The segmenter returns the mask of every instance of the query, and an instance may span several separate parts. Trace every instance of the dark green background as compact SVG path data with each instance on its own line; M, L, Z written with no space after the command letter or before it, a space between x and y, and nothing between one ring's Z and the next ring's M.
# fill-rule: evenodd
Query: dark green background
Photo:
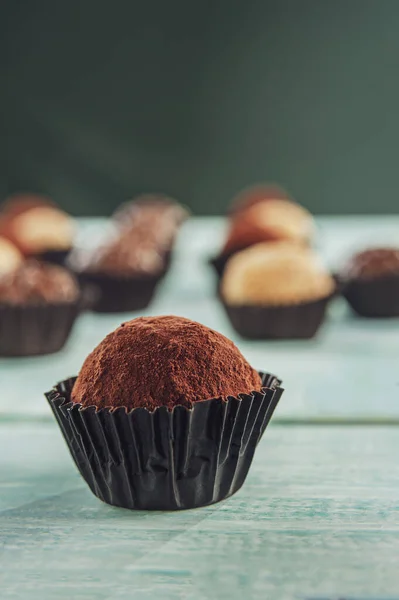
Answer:
M252 182L267 179L281 182L299 200L317 213L396 212L398 203L399 113L399 0L353 0L165 1L143 2L127 1L2 0L0 4L1 130L0 169L0 195L23 188L51 193L61 204L76 214L105 214L130 195L149 190L163 190L191 206L196 213L221 213L235 190Z

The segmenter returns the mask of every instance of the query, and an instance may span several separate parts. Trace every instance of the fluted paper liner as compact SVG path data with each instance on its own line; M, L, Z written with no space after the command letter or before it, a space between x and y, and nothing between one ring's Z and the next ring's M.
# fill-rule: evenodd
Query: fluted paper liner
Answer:
M46 395L77 467L93 493L106 503L135 510L171 510L188 509L212 504L228 497L240 489L245 480L257 445L283 392L280 381L274 375L260 373L264 387L261 392L223 399L212 399L194 403L192 409L177 405L171 412L163 406L150 413L146 408L136 408L129 412L124 408L106 408L98 410L93 406L85 408L70 401L70 396L76 377L60 383Z
M109 275L95 272L86 271L76 273L83 289L90 288L96 292L96 299L91 308L96 312L109 313L128 312L146 309L153 297L158 284L164 276L164 272L154 275L136 275L128 277L123 277L116 275Z
M233 256L234 252L232 253L224 254L220 254L216 256L215 256L209 260L209 264L213 267L219 279L222 277L227 264L228 260Z
M0 356L13 357L31 356L49 354L59 351L66 343L76 319L82 309L82 303L80 298L74 302L17 305L5 304L0 304Z
M399 275L393 274L389 274L384 276L376 277L365 280L355 280L347 281L343 280L341 284L342 288L342 293L353 310L360 316L372 318L386 318L399 316Z
M35 254L34 257L37 260L54 264L68 268L67 264L67 259L72 249L67 250L50 250L44 251L40 253Z
M270 306L230 305L222 300L223 305L233 327L242 336L249 339L309 339L315 336L324 319L326 310L332 295L319 300L289 305Z

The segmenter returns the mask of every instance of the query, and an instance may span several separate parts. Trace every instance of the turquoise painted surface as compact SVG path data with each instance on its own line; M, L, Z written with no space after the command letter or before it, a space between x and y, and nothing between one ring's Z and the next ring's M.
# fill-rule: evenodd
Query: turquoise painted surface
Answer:
M210 599L260 599L285 600L309 596L331 596L335 598L396 596L399 588L399 469L398 465L399 429L392 427L316 427L271 425L260 443L246 484L233 498L212 507L177 513L136 513L104 505L92 495L76 471L56 425L50 424L0 424L0 598L67 599Z

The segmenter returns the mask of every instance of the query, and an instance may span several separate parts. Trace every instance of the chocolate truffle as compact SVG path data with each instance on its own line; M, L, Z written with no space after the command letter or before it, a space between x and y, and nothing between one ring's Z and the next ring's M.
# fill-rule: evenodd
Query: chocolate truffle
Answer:
M173 200L165 196L159 195L146 194L124 204L115 212L114 217L120 227L130 232L131 236L139 236L156 243L162 248L168 250L173 243L179 228L188 216L187 210Z
M269 306L288 305L306 302L311 302L331 295L336 287L333 279L323 266L316 254L309 249L285 242L277 242L273 244L265 243L256 245L234 255L227 264L222 281L221 293L224 301L231 305L250 305Z
M190 408L195 402L214 398L225 398L261 389L261 380L259 375L248 363L231 341L219 333L188 319L172 316L142 317L124 323L102 341L86 359L72 391L72 401L85 407L93 405L98 408L109 407L124 407L129 410L139 407L144 407L151 411L161 406L171 409L178 404Z
M41 263L32 260L24 263L17 269L0 278L0 303L5 304L19 305L36 304L44 304L48 303L53 304L71 303L76 301L79 295L79 288L73 276L65 269L59 266Z
M302 245L308 245L314 232L314 222L310 213L300 205L291 201L283 199L275 199L256 203L240 213L232 220L226 241L222 250L222 255L228 255L260 242L287 240Z
M399 275L399 249L393 248L377 248L366 250L356 254L350 259L343 272L343 277L348 280L356 279L367 280L394 274Z
M86 271L90 272L101 273L105 275L127 277L149 274L154 275L162 273L164 266L164 254L157 244L148 239L137 236L133 236L128 232L124 232L108 243L91 253L78 252L71 257L71 263L77 271Z
M361 316L368 317L399 317L399 248L386 248L369 249L354 255L348 262L341 274L342 293L354 311Z
M8 240L6 238L0 237L0 277L15 270L22 264L23 258L21 254L14 244L13 244Z

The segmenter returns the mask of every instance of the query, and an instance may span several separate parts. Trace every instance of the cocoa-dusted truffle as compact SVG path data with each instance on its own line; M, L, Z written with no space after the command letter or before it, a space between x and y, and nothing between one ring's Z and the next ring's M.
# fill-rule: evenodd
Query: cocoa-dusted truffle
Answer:
M20 305L49 303L54 304L75 302L79 294L79 289L75 279L67 270L59 266L41 263L32 260L24 263L17 269L0 278L0 303L5 304L16 304Z
M236 217L232 220L226 241L222 250L222 255L228 255L260 242L287 240L302 245L308 245L314 232L314 222L310 213L304 208L298 204L285 199L271 199L262 202L258 202L238 213Z
M364 280L372 279L389 275L399 275L399 248L379 248L369 249L356 254L349 260L343 272L343 278L349 280L359 279Z
M172 316L156 317L143 317L124 323L102 341L86 359L72 391L72 401L86 406L107 407L125 407L129 410L138 407L144 407L151 411L160 406L165 406L171 409L178 404L189 408L195 402L219 397L223 399L261 389L261 380L259 375L248 363L231 341L219 333L188 319Z

